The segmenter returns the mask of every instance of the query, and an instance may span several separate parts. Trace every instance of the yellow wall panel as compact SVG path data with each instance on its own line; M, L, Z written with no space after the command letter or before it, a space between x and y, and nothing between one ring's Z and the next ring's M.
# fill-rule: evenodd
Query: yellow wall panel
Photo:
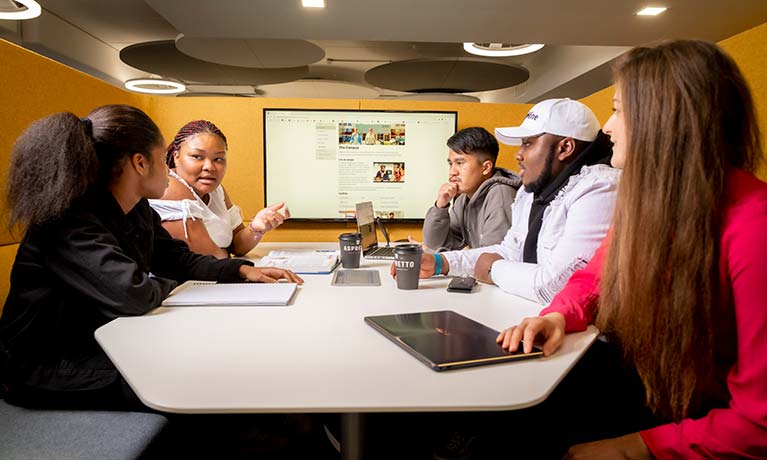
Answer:
M751 89L754 99L759 122L763 150L767 155L767 22L761 25L722 41L720 45L735 59L744 75ZM756 175L763 180L767 180L767 158L762 164Z
M0 38L0 60L2 70L0 88L0 127L0 166L0 184L6 184L7 169L13 144L19 135L35 120L57 112L69 111L83 117L94 108L105 104L122 103L143 106L149 98L117 88L90 76L59 63L31 52ZM4 217L0 221L0 245L18 241L20 236L8 234Z
M719 45L736 61L751 89L754 100L760 128L763 151L767 154L767 24L765 23L719 42ZM602 124L606 122L612 112L612 99L615 88L611 86L580 100L593 109ZM767 180L767 157L755 175L763 180Z
M12 244L8 245L0 246L0 315L1 317L4 304L10 288L10 274L13 262L19 245L17 244Z
M597 117L601 125L603 126L612 114L612 99L614 95L614 87L610 86L580 100L581 102L590 107Z

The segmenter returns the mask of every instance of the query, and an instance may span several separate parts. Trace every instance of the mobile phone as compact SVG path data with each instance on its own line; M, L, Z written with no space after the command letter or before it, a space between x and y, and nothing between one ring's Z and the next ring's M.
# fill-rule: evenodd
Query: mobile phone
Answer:
M447 292L455 292L468 293L472 292L473 288L477 284L476 280L472 277L466 276L461 277L456 277L451 280L447 288Z

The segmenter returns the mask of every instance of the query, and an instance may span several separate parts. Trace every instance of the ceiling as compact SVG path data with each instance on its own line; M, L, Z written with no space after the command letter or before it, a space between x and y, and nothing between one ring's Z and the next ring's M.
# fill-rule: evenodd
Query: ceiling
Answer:
M247 96L459 100L506 103L529 103L552 97L582 98L610 84L609 63L629 47L667 38L694 38L718 41L767 21L767 0L659 0L653 3L631 0L384 0L327 0L325 9L305 9L299 0L38 0L44 10L40 18L27 21L0 21L0 36L120 87L127 79L154 76L178 79L187 84L186 97L216 94ZM522 44L542 43L547 46L533 54L503 58L482 58L463 52L462 42ZM658 17L638 17L634 13L645 6L666 6L670 9ZM16 7L11 0L0 0L0 9Z

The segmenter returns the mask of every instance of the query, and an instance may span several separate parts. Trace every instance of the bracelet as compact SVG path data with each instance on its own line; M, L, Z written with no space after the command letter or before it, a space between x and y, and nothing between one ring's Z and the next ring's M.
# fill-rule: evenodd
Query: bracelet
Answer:
M435 270L434 275L441 275L442 270L443 268L443 260L441 255L439 254L434 254L435 260Z
M259 230L255 230L251 225L248 225L248 229L251 233L253 235L254 239L259 240L263 236L265 232Z

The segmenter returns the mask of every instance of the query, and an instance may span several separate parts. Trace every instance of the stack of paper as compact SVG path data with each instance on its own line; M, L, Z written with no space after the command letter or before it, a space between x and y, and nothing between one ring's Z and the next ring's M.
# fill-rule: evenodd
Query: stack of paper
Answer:
M299 274L328 274L332 272L339 263L338 251L334 250L280 250L270 252L263 258L255 262L257 266L262 266L275 267L287 269Z

